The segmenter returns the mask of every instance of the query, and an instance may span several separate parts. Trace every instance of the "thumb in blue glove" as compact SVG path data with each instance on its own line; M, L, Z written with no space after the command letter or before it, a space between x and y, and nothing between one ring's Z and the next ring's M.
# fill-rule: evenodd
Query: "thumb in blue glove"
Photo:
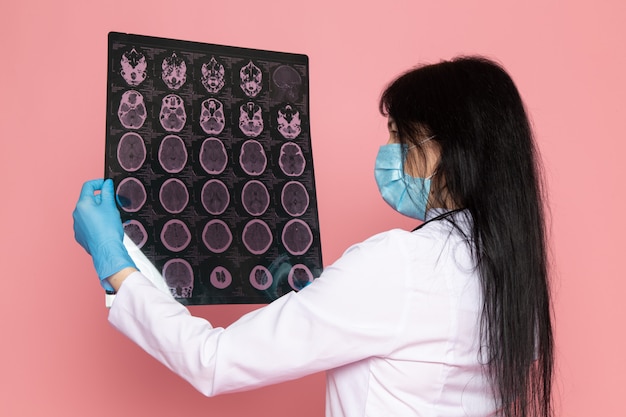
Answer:
M116 206L112 179L98 179L86 182L83 186L73 214L75 239L92 257L96 271L100 279L101 285L108 291L114 291L106 278L127 267L136 267L123 244L124 233L119 212Z

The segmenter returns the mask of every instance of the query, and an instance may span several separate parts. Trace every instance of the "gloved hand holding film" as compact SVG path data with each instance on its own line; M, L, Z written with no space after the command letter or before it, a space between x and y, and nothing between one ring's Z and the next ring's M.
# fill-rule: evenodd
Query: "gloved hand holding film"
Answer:
M75 209L73 213L75 239L92 257L94 265L102 286L108 291L114 291L106 278L127 267L136 267L123 244L124 233L119 212L116 205L113 181L109 179L99 179L86 182L83 186Z

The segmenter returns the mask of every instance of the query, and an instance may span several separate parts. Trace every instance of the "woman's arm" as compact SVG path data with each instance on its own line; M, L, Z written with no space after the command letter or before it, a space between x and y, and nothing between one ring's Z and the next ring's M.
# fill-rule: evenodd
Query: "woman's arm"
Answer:
M117 292L120 288L122 284L131 273L139 271L133 267L127 267L109 276L107 279L109 283L113 288Z
M333 265L327 268L321 277L298 293L290 293L267 305L242 317L227 328L214 328L208 320L190 315L188 310L170 295L159 290L140 273L127 274L130 270L112 276L112 286L123 283L110 310L109 319L111 324L174 372L182 377L207 396L249 389L290 380L317 372L334 368L370 357L388 354L404 326L407 291L395 284L405 282L405 276L393 253L403 252L398 248L378 249L386 245L382 242L351 250ZM377 285L383 273L388 274L385 286Z

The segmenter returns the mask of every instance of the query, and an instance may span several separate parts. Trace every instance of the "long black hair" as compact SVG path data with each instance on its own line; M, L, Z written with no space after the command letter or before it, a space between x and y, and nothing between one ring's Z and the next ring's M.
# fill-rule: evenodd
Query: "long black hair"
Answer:
M437 207L463 209L471 215L473 224L471 236L467 236L481 279L483 295L481 336L488 349L488 375L491 379L495 397L505 417L548 417L554 415L551 397L554 359L552 326L544 212L544 196L539 159L530 124L520 95L512 79L500 65L484 57L470 56L411 69L391 83L380 97L380 112L395 121L400 142L420 148L423 138L433 136L440 150L440 160L434 177L431 204Z

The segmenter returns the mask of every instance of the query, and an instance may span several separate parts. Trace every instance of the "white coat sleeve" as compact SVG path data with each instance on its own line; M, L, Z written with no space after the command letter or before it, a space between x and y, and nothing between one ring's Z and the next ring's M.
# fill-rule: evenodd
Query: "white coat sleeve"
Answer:
M335 264L326 268L321 277L298 293L289 293L268 305L247 314L225 329L215 328L206 320L191 316L187 309L168 295L159 290L140 273L135 273L127 278L117 295L109 314L110 323L162 363L189 382L204 395L211 396L223 393L244 390L289 380L320 371L330 369L366 358L388 353L406 321L407 296L403 284L406 278L405 268L400 267L403 248L395 247L387 235L380 235L351 248Z

